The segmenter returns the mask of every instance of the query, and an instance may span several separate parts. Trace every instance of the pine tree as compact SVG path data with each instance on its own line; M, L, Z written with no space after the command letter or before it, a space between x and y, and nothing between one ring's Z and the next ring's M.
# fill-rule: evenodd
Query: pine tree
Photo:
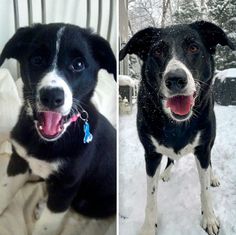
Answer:
M202 15L201 14L200 10L195 1L188 1L184 0L179 3L179 6L175 14L173 15L174 23L178 24L185 23L191 23L194 21L200 20Z
M209 15L209 19L213 22L217 24L219 26L225 31L227 35L234 43L235 45L236 41L236 1L234 0L209 0L207 4L208 5ZM228 47L224 47L218 46L217 51L215 58L216 66L217 69L221 70L234 67L236 68L236 53L231 51Z

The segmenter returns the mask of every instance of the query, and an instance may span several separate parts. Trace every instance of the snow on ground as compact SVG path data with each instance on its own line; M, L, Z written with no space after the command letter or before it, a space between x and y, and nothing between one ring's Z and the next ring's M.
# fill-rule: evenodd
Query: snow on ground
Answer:
M206 235L205 231L200 227L201 212L200 205L200 185L193 155L189 155L176 162L172 170L172 176L169 182L165 182L159 181L158 198L158 235ZM137 135L136 126L136 107L130 115L124 115L120 117L120 168L120 229L119 227L120 234L133 235L137 235L144 220L144 212L146 200L146 181L144 159L144 152ZM231 106L227 107L216 105L215 107L217 122L217 135L214 147L212 153L212 160L213 168L221 183L220 187L212 189L214 210L221 222L221 226L219 235L236 235L236 136L236 124L235 120L236 114L236 106ZM166 157L162 162L162 168L166 163Z

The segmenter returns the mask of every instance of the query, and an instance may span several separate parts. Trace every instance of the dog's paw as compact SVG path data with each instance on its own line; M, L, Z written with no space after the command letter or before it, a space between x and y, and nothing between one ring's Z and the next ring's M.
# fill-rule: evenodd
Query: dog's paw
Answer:
M208 214L208 216L203 214L202 221L202 226L205 231L210 235L217 235L219 232L220 224L218 220L217 219L214 214L209 216Z
M212 187L216 187L220 186L220 182L216 176L213 176L211 179L211 185Z
M170 179L170 173L171 172L165 171L160 175L160 179L161 178L163 182L168 182Z
M139 235L156 235L157 233L157 224L152 225L152 226L149 224L144 223L140 231Z
M45 199L41 199L37 204L34 210L34 217L37 221L39 219L41 215L43 210L46 206L46 201Z

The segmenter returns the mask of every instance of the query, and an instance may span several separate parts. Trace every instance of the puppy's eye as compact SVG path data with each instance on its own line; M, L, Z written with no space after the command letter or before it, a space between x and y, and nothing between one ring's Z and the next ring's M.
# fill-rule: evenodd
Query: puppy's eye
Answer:
M75 59L74 59L69 67L69 69L73 71L74 72L80 72L84 70L85 68L85 64L82 58L77 58Z
M30 59L30 63L34 66L35 66L39 67L43 65L44 61L43 57L41 56L32 56Z
M199 51L199 47L197 45L193 44L188 47L188 52L193 54Z

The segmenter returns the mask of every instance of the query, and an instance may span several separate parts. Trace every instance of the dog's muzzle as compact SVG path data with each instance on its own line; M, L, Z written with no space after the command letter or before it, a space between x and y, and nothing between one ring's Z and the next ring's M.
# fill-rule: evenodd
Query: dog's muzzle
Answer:
M166 89L166 93L165 98L166 96L165 108L169 110L171 117L178 121L180 121L187 120L191 115L192 111L192 107L194 106L196 94L195 90L191 87L190 82L186 73L183 69L179 68L171 70L170 71L166 73L164 77L164 81Z

